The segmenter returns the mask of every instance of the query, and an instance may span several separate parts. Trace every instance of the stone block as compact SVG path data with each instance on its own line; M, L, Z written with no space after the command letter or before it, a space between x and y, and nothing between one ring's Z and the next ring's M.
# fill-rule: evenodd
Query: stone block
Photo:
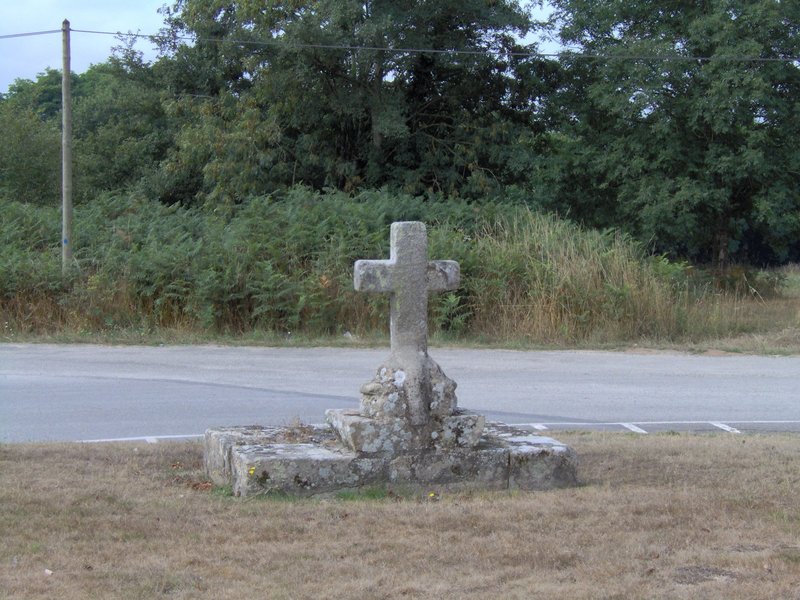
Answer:
M510 448L509 476L508 489L533 490L541 490L571 487L577 485L577 459L574 451L565 446L537 447L517 447Z
M412 353L411 358L393 355L390 359L379 367L374 378L361 386L361 413L365 416L380 418L387 417L408 418L414 407L420 408L420 404L425 405L426 414L433 417L441 417L450 415L456 410L457 402L455 391L457 385L453 380L446 376L439 365L427 355L422 356Z
M363 416L356 411L331 409L326 411L326 419L338 435L345 446L351 450L369 456L381 455L386 456L394 455L408 451L413 442L413 433L404 419L394 418L384 418L380 420Z
M389 462L388 469L389 481L394 484L403 484L418 487L454 490L459 489L506 489L508 478L509 450L499 445L486 444L476 448L458 448L419 452L396 457Z
M497 422L487 425L487 433L509 450L509 461L508 484L509 489L533 490L542 490L575 486L577 482L577 471L578 463L577 456L573 449L552 438L538 435Z
M233 493L238 496L245 496L257 493L272 493L305 496L320 495L370 484L381 477L382 462L378 460L366 460L341 447L327 447L320 444L302 443L244 446L235 447L231 456L232 482Z
M479 443L472 447L431 448L404 452L398 455L357 453L341 444L334 432L326 427L285 428L273 427L233 427L217 428L206 433L206 470L215 472L214 481L220 485L231 485L235 494L245 496L262 493L274 493L304 496L324 495L374 485L386 485L413 490L501 489L544 490L569 486L577 484L577 459L572 449L556 440L495 422L486 424ZM340 410L345 416L361 417Z
M250 445L266 445L274 443L297 441L316 442L332 441L335 437L329 428L304 425L299 427L269 427L254 425L250 426L216 427L209 429L205 432L204 443L205 470L208 477L217 485L229 485L231 481L231 450L236 447Z
M469 448L476 446L481 440L485 424L485 416L477 414L462 412L442 418L440 427L433 430L432 434L434 446L442 448L454 448L458 447Z
M326 420L347 448L364 455L373 456L395 456L400 454L428 449L472 447L480 442L485 422L485 416L464 412L431 420L426 427L412 427L406 419L385 417L381 418L367 417L355 410L328 409L326 413Z
M204 438L204 451L206 475L217 485L230 485L231 472L231 448L236 445L255 444L266 444L273 440L272 429L259 426L243 426L241 427L219 427L206 430Z

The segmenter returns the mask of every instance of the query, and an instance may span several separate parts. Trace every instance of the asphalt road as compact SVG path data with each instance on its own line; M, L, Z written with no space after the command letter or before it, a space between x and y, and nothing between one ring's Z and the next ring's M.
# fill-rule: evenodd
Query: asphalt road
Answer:
M85 345L0 344L0 442L141 438L150 441L163 437L200 435L209 425L286 424L297 418L308 423L323 423L325 408L358 407L358 387L370 378L389 350L334 348L243 348L208 346L150 347L116 347ZM651 432L668 430L800 431L800 357L720 356L653 353L561 351L547 352L434 348L429 353L458 384L459 405L494 418L540 430L588 428Z

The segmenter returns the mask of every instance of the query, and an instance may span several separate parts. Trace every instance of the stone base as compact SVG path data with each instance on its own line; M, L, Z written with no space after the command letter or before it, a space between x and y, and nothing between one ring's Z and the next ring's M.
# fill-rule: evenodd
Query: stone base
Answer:
M432 419L425 427L411 427L406 419L396 418L385 418L377 419L366 416L355 410L331 409L326 411L326 419L346 448L367 456L395 456L412 452L419 448L431 447L435 449L462 448L474 447L481 441L485 422L485 416L465 412Z
M323 495L375 485L385 485L403 489L430 491L461 489L496 489L543 490L572 486L577 483L577 457L572 449L551 438L543 437L499 423L487 423L479 443L471 448L452 447L413 451L395 456L358 454L342 445L329 427L276 428L272 427L228 427L209 429L205 435L205 464L208 475L217 485L231 485L235 496L269 493L305 496Z

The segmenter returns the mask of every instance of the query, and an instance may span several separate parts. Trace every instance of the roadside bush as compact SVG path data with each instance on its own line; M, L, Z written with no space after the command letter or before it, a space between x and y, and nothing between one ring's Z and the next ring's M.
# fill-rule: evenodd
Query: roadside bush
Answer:
M571 223L509 203L444 201L437 197L413 197L375 190L352 197L337 191L321 193L298 186L278 195L255 197L222 213L166 205L131 195L106 195L75 209L75 270L64 280L60 273L58 209L2 200L5 218L0 226L0 306L4 320L20 331L45 331L66 327L95 332L119 328L175 327L237 334L254 330L315 335L386 331L389 305L384 296L353 292L352 265L358 258L387 258L390 223L401 220L422 220L429 224L430 257L460 261L463 282L457 291L430 296L432 330L447 335L467 335L478 339L541 342L625 341L643 338L678 339L692 331L695 306L717 300L718 290L693 289L689 266L646 254L639 244L615 232L587 231Z

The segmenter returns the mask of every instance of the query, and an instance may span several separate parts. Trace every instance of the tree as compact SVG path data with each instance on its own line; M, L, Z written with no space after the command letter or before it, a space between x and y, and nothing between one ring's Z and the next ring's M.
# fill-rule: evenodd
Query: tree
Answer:
M526 10L515 0L369 0L307 0L288 3L271 0L178 0L166 13L170 28L164 47L174 65L193 65L175 72L174 92L188 95L178 109L204 116L182 131L178 146L164 167L177 180L194 181L200 197L233 201L245 194L301 183L317 188L334 187L345 190L388 185L416 193L428 190L450 194L482 194L493 187L525 178L527 151L517 155L517 141L527 135L535 118L533 88L538 90L537 61L510 55L525 48L517 41L532 25ZM192 46L178 41L185 35L195 36ZM222 174L235 174L225 181Z
M0 101L0 132L4 141L0 147L0 193L9 199L35 204L56 205L60 202L61 142L59 123L61 104L61 77L59 72L49 69L39 75L36 82L18 79L10 86L9 91Z
M562 42L579 48L584 56L568 55L563 62L565 81L550 108L561 116L550 142L554 153L547 163L556 207L588 223L601 226L620 224L659 250L724 266L732 260L771 262L800 258L800 151L794 141L800 131L800 61L800 4L775 0L755 0L747 3L731 0L635 0L553 0Z
M166 155L168 149L174 142L175 128L168 118L164 106L165 99L159 72L143 61L140 53L132 52L129 48L119 48L119 53L104 63L94 65L78 78L75 88L74 103L74 123L77 190L80 197L89 198L101 191L124 189L152 175Z
M0 194L10 200L53 206L58 205L60 196L60 161L61 157L60 140L60 132L57 125L50 121L44 120L30 108L18 105L11 100L0 101L0 131L4 140L0 148Z
M60 117L62 101L61 86L62 80L61 71L49 68L43 72L39 73L35 81L24 79L16 79L9 87L5 99L10 100L18 107L34 112L44 120L54 119ZM72 86L77 85L77 77L72 73Z
M163 108L162 85L159 71L143 61L130 45L104 63L94 65L81 75L72 74L75 197L80 201L91 199L101 191L127 188L153 175L173 141L174 132ZM61 184L61 73L49 68L34 81L18 79L0 101L0 126L5 142L0 151L0 187L7 196L21 201L45 204L58 204Z

